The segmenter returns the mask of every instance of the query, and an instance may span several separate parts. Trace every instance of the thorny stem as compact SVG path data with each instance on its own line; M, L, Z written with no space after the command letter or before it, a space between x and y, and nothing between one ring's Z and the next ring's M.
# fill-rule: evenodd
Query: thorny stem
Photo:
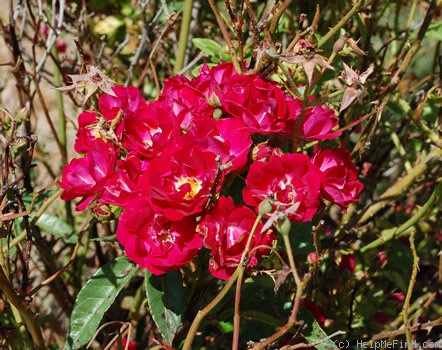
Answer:
M34 345L34 349L41 350L47 349L45 345L42 333L28 303L23 302L13 289L9 281L2 268L0 266L0 288L6 296L11 304L18 310L32 338Z
M283 61L277 60L278 65L281 70L289 83L291 89L296 97L301 98L302 98L302 94L301 93L296 86L296 83L291 76L282 62Z
M421 176L429 167L433 162L437 161L441 158L442 154L442 149L435 147L428 155L427 157L413 167L407 175L400 179L391 187L382 194L379 198L377 202L373 204L368 208L360 219L358 223L361 224L373 217L376 214L394 199L404 194L412 185L417 177Z
M364 0L358 0L353 6L351 10L331 29L328 33L321 38L317 44L318 49L319 48L323 46L323 45L335 35L339 32L339 31L353 16L355 14L361 9L364 2Z
M396 228L388 229L382 231L380 237L366 246L362 247L361 252L363 253L387 242L394 238L402 236L410 232L410 230L414 230L414 226L425 216L434 204L436 202L440 202L440 194L442 187L442 183L439 184L434 191L428 200L415 214L415 215L400 226Z
M428 309L431 304L435 302L435 301L438 296L438 292L428 292L424 295L416 298L413 303L409 306L408 311L408 316L410 314L412 319L417 319L422 315L424 311ZM403 323L402 314L399 314L394 320L390 322L391 329L399 329ZM373 336L373 338L382 336L383 333ZM414 332L413 327L410 327L410 332ZM400 329L404 332L401 334L405 333L404 328Z
M309 344L304 343L300 343L298 344L285 346L280 349L282 350L290 350L308 348L312 348L325 342L339 335L343 335L347 333L344 331L336 331L330 335L325 337L324 338Z
M175 73L179 71L183 68L185 61L187 46L189 38L190 27L192 16L193 0L185 0L183 7L183 15L182 19L178 44L178 50L174 70Z
M235 295L234 318L234 326L233 333L232 346L232 350L238 350L239 339L240 323L240 305L241 293L242 285L243 281L244 269L241 269L239 273L236 285Z
M428 331L428 333L435 327L442 325L442 317L438 318L438 319L421 324L419 324L409 327L409 331L413 333L413 332L422 331ZM372 341L383 339L392 338L394 338L405 333L407 331L404 329L401 329L397 330L378 334L372 337Z
M418 33L416 39L410 47L402 63L396 71L391 80L391 83L387 85L381 93L382 94L386 91L392 91L396 88L400 81L403 74L407 69L418 50L428 28L431 23L433 17L436 9L436 5L435 0L431 1L431 2Z
M200 325L202 321L207 315L225 296L240 276L242 278L245 269L247 265L246 263L246 259L249 252L254 233L258 225L262 218L262 215L258 215L251 230L244 250L237 268L218 295L205 307L201 310L199 310L189 330L184 344L182 350L190 350L192 343ZM239 316L235 315L234 320L236 319L239 320ZM237 301L235 299L235 304ZM235 310L236 313L236 307Z
M272 20L269 31L273 34L276 30L277 29L279 20L282 15L286 9L290 4L293 1L291 0L285 0L277 9L277 10L272 19Z
M253 348L254 350L263 349L268 345L272 343L278 339L283 335L289 331L292 327L298 323L297 317L299 310L300 305L302 298L304 287L308 279L306 278L301 279L297 270L292 249L288 232L280 232L283 238L284 244L286 248L290 266L295 281L296 287L296 291L294 300L292 310L287 323L283 326L275 333L271 336L264 340L258 343L254 344Z
M408 320L408 311L410 304L411 297L416 281L417 274L419 269L419 258L417 254L414 239L415 232L411 232L409 239L410 243L410 248L412 253L413 259L413 264L412 271L406 296L402 310L402 315L405 328L405 333L407 342L407 346L409 350L411 350L411 337L410 326Z
M34 216L31 221L31 225L34 225L35 223L47 209L51 204L51 203L59 197L64 191L63 189L60 189L44 201L38 211ZM26 231L24 230L12 240L11 241L9 245L9 249L20 243L22 240L26 238Z
M242 72L240 63L235 52L235 49L230 37L225 23L221 16L221 15L214 0L208 0L209 3L216 18L218 24L225 40L228 46L229 51L232 58L232 63L234 67L237 72Z

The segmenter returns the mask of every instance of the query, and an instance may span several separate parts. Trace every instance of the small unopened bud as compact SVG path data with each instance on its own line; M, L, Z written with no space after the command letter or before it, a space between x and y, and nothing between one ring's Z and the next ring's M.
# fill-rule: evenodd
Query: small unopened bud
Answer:
M93 215L97 218L98 221L103 222L107 222L111 220L115 219L114 213L113 213L111 208L107 205L103 204L98 204L98 205L94 207L92 211Z
M288 235L290 231L291 227L291 223L289 219L286 217L284 217L284 218L278 221L277 224L277 230L283 235Z
M259 214L262 216L271 212L273 208L273 207L269 199L267 198L260 203L258 207L259 211Z
M213 118L216 120L220 119L222 116L222 110L218 108L216 108L215 110L214 108L213 114Z
M209 92L210 94L210 96L206 95L206 99L208 104L211 106L216 108L221 107L221 102L219 98L216 93L212 91L213 92Z

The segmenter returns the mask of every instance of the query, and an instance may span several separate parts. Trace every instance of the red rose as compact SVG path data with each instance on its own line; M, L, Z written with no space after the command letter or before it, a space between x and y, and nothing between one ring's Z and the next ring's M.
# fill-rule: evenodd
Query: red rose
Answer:
M257 145L252 149L252 153L251 156L253 161L255 161L268 162L273 154L280 156L284 153L282 151L280 148L276 148L268 146L267 143L262 143Z
M196 224L194 218L186 218L180 221L172 222L160 214L155 213L150 207L145 198L140 197L130 203L124 211L121 217L117 228L116 237L118 241L122 244L128 258L132 261L156 275L160 275L168 271L178 269L190 262L202 246L202 236L196 233L195 228Z
M79 126L76 137L74 148L77 153L86 153L89 149L91 143L96 139L101 137L99 133L92 126L98 122L97 113L94 111L84 111L79 115L78 120Z
M161 102L155 101L147 105L138 109L134 112L127 113L124 120L125 126L124 134L122 136L122 143L126 148L139 154L144 159L148 160L156 158L164 148L174 144L180 133L179 125L176 120L169 106Z
M302 108L302 104L301 100L293 98L282 91L275 83L266 81L256 75L241 74L235 71L232 63L223 63L211 68L206 65L200 71L200 75L195 81L195 86L207 96L211 104L219 104L226 117L231 116L242 120L251 132L264 134L277 133L283 133L290 134L293 132L295 121L301 114Z
M77 205L77 210L84 210L93 199L98 199L109 178L114 174L114 169L117 155L117 151L100 139L96 139L90 146L89 150L84 158L77 158L72 160L62 171L62 180L59 185L66 191L60 196L64 200L71 200L82 196L82 199Z
M291 134L295 125L295 121L301 113L302 109L302 104L300 100L295 100L291 96L287 95L275 84L264 80L254 75L237 75L230 79L223 89L223 94L221 98L222 107L227 113L239 119L243 120L246 125L253 132L262 134L279 133L281 132Z
M140 184L151 206L156 212L164 214L169 220L178 221L184 217L200 214L204 209L212 195L214 190L218 191L221 184L218 174L218 165L215 154L204 150L197 145L170 149L162 153L160 157L151 161L140 180ZM214 185L217 189L212 189Z
M142 97L140 92L137 88L133 86L125 87L121 85L113 86L111 90L115 93L116 97L108 94L103 94L99 99L98 103L100 111L103 115L105 119L109 121L114 119L121 110L125 113L134 113L140 108L146 105L146 101Z
M318 166L325 176L325 182L322 188L321 193L324 198L338 205L345 210L346 210L350 203L357 201L359 195L363 188L363 184L357 180L358 174L356 167L352 162L351 157L348 151L344 149L327 149L323 150L317 149L313 158L313 163Z
M228 197L220 197L212 211L205 215L202 220L198 225L197 229L204 237L204 245L211 250L211 256L209 264L209 269L214 277L228 280L234 272L240 262L242 254L245 248L250 232L257 217L253 211L245 206L235 206L232 198ZM251 242L251 249L260 245L264 245L271 246L275 238L272 230L268 230L261 232L264 224L260 223L256 229ZM248 260L248 266L256 266L259 258L269 253L269 249L257 249Z
M125 207L127 203L139 195L140 188L138 186L138 179L147 166L147 163L140 160L138 156L134 154L129 154L126 159L117 161L116 166L117 170L107 181L100 200L101 202L118 206Z
M177 76L165 80L162 94L159 97L159 101L166 103L173 112L177 119L177 123L180 124L181 129L186 132L196 126L199 126L205 120L213 118L214 107L208 103L206 93L208 93L205 89L201 91L197 88L198 83L198 79L190 80L182 76Z
M321 187L323 183L323 175L319 169L311 163L309 157L303 154L285 154L281 156L274 154L267 163L263 162L256 162L251 165L246 180L246 186L243 191L243 197L246 204L256 207L265 199L269 199L274 205L274 210L285 211L289 219L298 222L302 222L311 220L320 204L319 196ZM296 212L290 212L295 205L297 208Z
M215 120L213 118L192 129L181 137L182 138L178 141L179 145L186 146L194 145L217 155L219 164L225 168L224 174L236 170L241 170L247 162L248 155L252 141L248 130L242 121L231 118Z
M333 139L341 135L341 132L331 130L338 124L339 120L335 115L335 111L331 109L325 107L319 106L314 107L308 108L305 112L304 118L299 131L299 137L309 140L314 140Z

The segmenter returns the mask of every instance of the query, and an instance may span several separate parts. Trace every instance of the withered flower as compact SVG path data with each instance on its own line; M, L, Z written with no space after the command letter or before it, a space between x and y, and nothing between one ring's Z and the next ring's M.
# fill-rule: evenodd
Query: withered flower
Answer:
M112 85L116 83L105 75L96 67L89 65L86 67L87 73L82 74L68 75L72 81L71 85L60 87L55 89L62 91L74 90L74 98L79 91L83 93L84 97L83 102L83 106L93 93L99 88L105 93L110 94L108 95L116 96L112 89Z
M340 109L340 112L347 108L356 98L361 101L363 97L366 93L364 86L368 77L374 69L372 64L364 73L359 74L359 72L354 70L344 63L344 70L342 73L340 78L342 79L346 86L344 92L342 101Z
M294 48L293 53L285 53L280 55L280 59L285 62L293 64L301 64L307 76L310 85L312 80L314 70L316 65L329 69L334 70L334 69L327 61L324 57L318 54L318 50L309 42L301 39L296 43Z

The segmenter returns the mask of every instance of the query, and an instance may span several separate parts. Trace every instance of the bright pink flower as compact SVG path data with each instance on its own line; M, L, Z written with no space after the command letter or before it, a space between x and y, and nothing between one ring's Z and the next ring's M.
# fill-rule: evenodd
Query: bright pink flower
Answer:
M119 85L112 87L112 91L114 92L116 96L112 96L108 94L103 94L99 99L98 103L100 111L106 120L109 121L113 120L121 109L125 114L130 113L134 113L140 108L146 105L146 101L142 97L140 91L136 87L132 86L126 87Z
M196 85L198 84L197 79L190 80L182 76L177 76L165 80L162 93L159 97L159 101L166 103L173 112L177 119L177 123L180 124L181 129L186 132L213 117L214 107L208 103L207 96L208 92L205 90L199 90Z
M245 166L252 143L249 132L242 121L230 118L226 119L221 119L216 121L216 126L220 136L216 139L220 142L229 145L229 154L222 159L222 164L226 164L231 161L231 165L225 173L236 170L240 170Z
M159 158L152 160L140 180L142 188L151 206L156 212L164 214L169 220L178 221L187 216L193 216L202 213L211 197L219 191L222 182L218 175L218 164L214 153L206 151L196 145L191 146L169 149L163 152Z
M86 153L89 149L90 145L95 139L100 138L98 131L93 127L98 121L97 117L97 113L94 111L84 111L79 115L78 120L79 125L74 146L75 151L79 153Z
M250 75L237 73L234 68L232 63L223 63L211 68L206 65L200 70L200 75L195 82L198 89L205 92L211 104L220 104L221 109L225 117L232 116L243 121L252 133L268 134L273 133L281 133L292 134L296 119L300 116L302 109L302 103L299 99L295 99L283 92L275 83L266 81L255 75Z
M184 219L180 221L172 222L168 220L163 215L155 213L150 207L146 199L141 196L130 203L124 211L120 219L117 229L116 236L117 240L121 243L129 259L142 267L147 269L156 275L160 275L172 270L179 269L192 260L202 246L203 239L201 235L197 234L195 230L196 226L195 219L190 217Z
M256 207L265 199L269 199L274 205L274 209L286 213L289 219L298 222L310 221L316 212L321 202L319 196L321 188L323 184L323 175L319 169L311 163L309 157L303 154L285 154L281 156L272 155L268 163L256 162L251 165L246 180L246 186L243 191L244 202L249 205ZM291 209L297 207L296 213L292 213Z
M352 162L351 157L348 151L344 149L329 149L321 150L319 149L314 152L313 163L318 166L325 176L325 182L321 192L322 196L326 199L338 205L346 211L348 204L357 201L359 195L363 188L363 184L357 180L358 174L356 167Z
M385 251L380 251L376 256L374 260L374 263L377 268L383 268L387 265L388 261L387 255Z
M225 168L223 172L225 174L235 170L241 170L247 162L249 152L252 141L250 137L250 133L241 120L230 118L216 120L212 118L192 129L181 137L177 144L185 146L196 145L207 151L214 153L219 157L218 161L221 166Z
M62 180L59 185L66 191L60 196L64 200L71 200L79 197L83 197L77 205L77 210L84 210L93 199L98 199L109 178L115 173L114 169L117 155L117 151L100 139L97 139L91 146L85 157L73 159L62 171Z
M308 262L312 264L314 264L319 263L320 259L320 258L316 252L310 252L307 257Z
M404 302L405 298L404 293L402 292L395 292L397 293L392 293L387 299L392 301L396 303L397 304L402 304Z
M204 237L204 245L211 250L211 256L209 264L209 269L214 277L226 280L229 279L237 267L241 259L242 254L245 248L250 232L257 217L253 211L245 206L235 206L232 198L228 197L220 197L213 209L203 217L202 221L198 224L197 231L201 233ZM261 232L263 225L261 222L256 229L251 242L251 249L260 245L264 245L271 246L275 238L272 230L268 230ZM248 260L248 266L252 267L257 265L259 258L269 253L269 249L257 249Z
M107 180L104 190L101 196L101 201L105 203L123 207L129 202L139 195L140 188L138 186L138 179L147 166L146 162L141 161L137 155L133 154L129 154L124 160L118 160L116 164L117 171Z
M200 68L200 74L197 79L197 85L200 90L202 90L210 84L214 83L220 86L221 88L228 83L231 78L240 74L235 71L234 65L230 62L225 62L217 65L213 67L210 67L206 64Z
M252 153L251 156L253 161L257 161L268 162L273 154L280 156L284 153L282 151L280 148L276 148L268 146L267 143L262 143L257 145L252 149Z
M179 124L176 121L171 109L165 104L161 102L155 101L148 105L140 107L136 112L127 114L124 121L125 125L124 133L122 136L122 143L126 148L139 154L143 159L150 160L158 157L162 150L168 146L173 145L180 134Z
M302 109L302 104L300 100L294 99L290 96L285 94L276 84L266 81L254 75L237 75L232 77L223 88L223 94L221 97L222 106L225 111L232 116L242 120L249 127L252 132L263 134L278 133L286 133L291 134L294 128L295 120L300 116Z
M303 121L300 128L299 133L299 137L303 138L307 140L314 140L333 139L341 135L341 132L331 130L338 124L339 120L335 114L334 110L324 107L320 106L310 107L311 108L306 109Z

